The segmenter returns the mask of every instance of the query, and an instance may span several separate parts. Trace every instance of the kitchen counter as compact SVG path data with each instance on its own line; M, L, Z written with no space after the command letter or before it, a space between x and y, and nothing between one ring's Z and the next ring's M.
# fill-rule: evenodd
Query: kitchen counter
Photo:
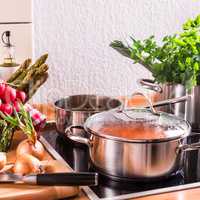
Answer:
M137 198L137 200L188 200L190 199L195 200L199 200L200 196L200 188L196 188L194 189L182 190L182 191L167 193L163 193L163 194L147 196L148 197ZM48 120L54 120L55 116L54 115L54 110L52 105L36 104L35 107L43 113L47 115ZM79 192L81 193L77 196L73 198L70 198L70 200L84 200L89 199L83 194L85 193Z

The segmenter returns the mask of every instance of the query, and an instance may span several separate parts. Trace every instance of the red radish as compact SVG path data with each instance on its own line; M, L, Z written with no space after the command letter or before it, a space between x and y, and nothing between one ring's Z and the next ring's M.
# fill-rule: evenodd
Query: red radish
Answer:
M22 91L17 91L16 94L16 98L23 102L25 102L26 98L26 93Z
M16 111L19 112L20 110L20 105L18 101L14 101L13 105Z
M2 104L1 107L1 111L5 114L12 115L13 112L13 108L10 104L6 103L7 104Z
M4 96L2 96L2 98L6 103L10 103L15 101L16 97L16 90L13 88L7 85L5 89Z
M0 86L0 96L2 96L4 94L6 86L4 82L3 84L1 81Z

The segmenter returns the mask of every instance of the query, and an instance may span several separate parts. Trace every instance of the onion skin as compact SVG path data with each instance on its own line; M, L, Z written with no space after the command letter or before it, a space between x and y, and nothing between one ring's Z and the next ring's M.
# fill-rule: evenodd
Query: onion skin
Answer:
M0 170L2 170L6 164L7 161L6 154L5 152L0 152Z
M18 145L16 152L17 157L21 155L28 154L29 154L35 157L40 160L43 160L45 155L45 150L42 144L37 139L35 144L31 141L28 139L24 140Z
M41 173L41 163L37 158L33 156L28 154L26 154L18 156L16 161L13 167L13 171L15 174L24 175L30 174L33 173Z

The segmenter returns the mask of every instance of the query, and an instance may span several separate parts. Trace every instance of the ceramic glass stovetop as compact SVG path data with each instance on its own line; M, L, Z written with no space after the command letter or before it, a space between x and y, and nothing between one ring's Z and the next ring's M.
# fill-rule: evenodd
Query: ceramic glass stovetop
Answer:
M184 189L200 187L200 150L194 150L186 153L185 164L183 170L174 175L168 179L150 183L122 182L113 181L105 176L100 175L99 180L99 185L94 187L83 187L83 189L91 199L97 200L101 199L108 200L112 200L132 198L167 192L180 190ZM45 146L51 149L51 153L57 156L61 156L64 160L70 167L76 171L93 171L93 170L89 161L89 156L87 147L83 145L78 145L72 142L58 134L55 130L51 131L47 131L43 133L43 137L41 139ZM192 136L188 139L188 143L200 141L200 134L192 134Z

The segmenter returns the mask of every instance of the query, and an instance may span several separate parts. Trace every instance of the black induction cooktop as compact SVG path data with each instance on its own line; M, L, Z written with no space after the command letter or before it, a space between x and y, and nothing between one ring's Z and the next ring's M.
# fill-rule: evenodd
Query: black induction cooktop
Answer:
M191 188L200 187L200 150L194 150L189 152L186 152L184 165L183 169L175 174L173 174L170 178L162 180L151 182L127 182L115 181L103 175L99 174L99 185L94 187L83 187L83 189L91 199L98 200L98 199L111 200L124 199L161 193ZM88 150L87 146L81 145L73 142L68 139L64 138L61 134L59 134L54 130L43 132L42 141L43 139L45 144L54 149L53 151L60 155L71 168L75 171L95 171L90 162L89 157ZM192 134L188 139L188 143L196 142L200 141L200 134Z

